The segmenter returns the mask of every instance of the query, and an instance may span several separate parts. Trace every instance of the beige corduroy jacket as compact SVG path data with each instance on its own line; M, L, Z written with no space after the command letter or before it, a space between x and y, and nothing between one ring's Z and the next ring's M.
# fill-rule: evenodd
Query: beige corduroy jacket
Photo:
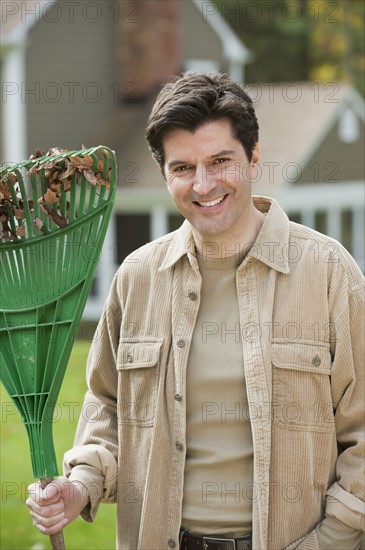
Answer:
M268 215L255 242L236 272L246 383L251 415L254 458L253 548L262 550L287 549L319 549L315 528L326 513L357 529L364 528L364 432L363 276L351 256L335 241L303 226L291 222L273 199L255 197L255 206ZM92 497L91 507L83 512L84 519L93 520L100 501L117 502L117 547L129 550L177 550L180 524L185 453L185 377L192 335L198 310L201 283L190 226L187 220L179 230L141 248L127 258L117 273L94 339L87 366L88 390L80 419L74 448L65 454L65 473L87 485Z

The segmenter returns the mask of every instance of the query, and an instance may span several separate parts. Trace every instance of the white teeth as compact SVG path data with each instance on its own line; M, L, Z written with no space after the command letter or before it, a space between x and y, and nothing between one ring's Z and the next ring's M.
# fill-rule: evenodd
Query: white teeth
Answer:
M208 206L208 207L216 205L223 201L223 200L225 197L223 196L219 198L212 201L200 202L197 203L201 206Z

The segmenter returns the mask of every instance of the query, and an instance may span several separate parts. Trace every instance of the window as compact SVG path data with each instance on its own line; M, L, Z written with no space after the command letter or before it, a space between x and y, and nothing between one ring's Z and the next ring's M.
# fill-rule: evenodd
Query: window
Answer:
M359 138L359 123L358 119L352 110L348 108L344 113L339 120L338 129L338 135L340 140L344 143L352 143L356 142Z
M177 213L175 214L170 214L168 217L168 222L169 232L171 232L177 230L182 224L184 220L184 218L181 214Z
M128 255L138 248L150 241L150 216L148 213L138 214L123 214L125 213L116 215L117 243L117 262L119 266Z
M219 64L214 61L209 59L190 59L185 62L185 71L203 72L207 73L221 70L220 69Z

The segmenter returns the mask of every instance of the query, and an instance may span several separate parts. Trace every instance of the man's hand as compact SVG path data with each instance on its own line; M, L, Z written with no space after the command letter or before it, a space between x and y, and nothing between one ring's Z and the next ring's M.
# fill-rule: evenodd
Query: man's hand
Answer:
M33 523L39 530L42 534L51 535L58 533L68 524L78 517L80 513L89 501L89 493L86 487L82 483L75 481L70 481L64 477L59 477L53 481L42 490L39 482L30 485L28 488L29 497L26 502L27 505L30 509L30 514L33 519Z

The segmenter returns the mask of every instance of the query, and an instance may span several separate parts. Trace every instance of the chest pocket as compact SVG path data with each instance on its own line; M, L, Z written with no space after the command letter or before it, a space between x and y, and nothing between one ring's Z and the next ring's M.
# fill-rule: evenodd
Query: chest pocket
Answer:
M274 423L282 428L293 430L303 430L325 432L332 432L335 427L334 415L331 394L330 378L331 370L331 357L329 349L324 345L293 343L274 343L272 345L273 383L273 395L272 414Z
M154 420L156 408L158 387L160 354L163 338L125 338L120 340L117 359L118 381L118 413L120 422L126 424L135 424L143 426L152 426Z

